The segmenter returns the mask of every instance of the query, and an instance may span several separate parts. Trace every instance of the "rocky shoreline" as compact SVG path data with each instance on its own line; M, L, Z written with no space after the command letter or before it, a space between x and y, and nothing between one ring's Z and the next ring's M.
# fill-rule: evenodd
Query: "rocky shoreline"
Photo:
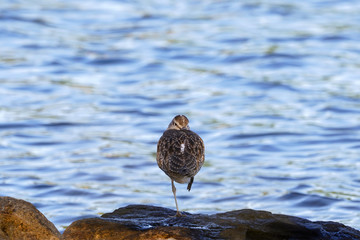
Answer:
M247 209L209 215L184 213L183 217L173 217L177 211L165 208L146 205L131 205L118 209L111 213L107 213L97 218L82 219L74 222L61 234L49 220L29 202L9 197L0 197L0 240L42 240L46 239L53 240L73 240L100 239L104 240L127 239L215 239L264 240L281 240L285 239L298 240L302 239L311 240L345 240L360 239L360 231L344 225L340 223L320 221L314 222L302 218Z

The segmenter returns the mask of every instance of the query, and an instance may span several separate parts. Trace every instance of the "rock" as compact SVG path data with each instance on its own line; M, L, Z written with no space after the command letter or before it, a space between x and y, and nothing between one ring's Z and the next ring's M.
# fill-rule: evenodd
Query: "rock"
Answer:
M199 239L206 239L275 240L285 239L298 240L353 240L360 239L360 232L342 224L334 222L314 222L296 217L246 209L210 215L184 213L183 217L175 217L176 211L165 208L143 205L131 205L118 209L111 213L105 214L98 218L91 218L75 221L67 228L62 236L52 223L31 204L25 201L8 197L0 197L0 240L7 240L60 240L88 240L139 239L178 239L182 240Z
M61 235L54 225L39 211L30 203L25 201L9 197L0 197L0 240L45 240L43 239L51 240L56 240L60 239Z
M101 218L94 218L79 220L71 224L65 231L63 235L63 240L94 239L105 239L109 240L118 239L219 239L274 240L287 239L298 240L302 239L313 240L331 240L360 239L360 231L351 228L339 223L331 222L312 222L308 220L296 217L271 213L266 211L244 210L240 210L210 215L184 213L183 217L173 217L176 213L176 211L164 208L144 205L131 205L116 210L113 212L102 215Z
M119 223L110 219L94 218L90 218L88 219L78 220L70 225L65 231L63 235L63 240L104 240L127 239L131 240L140 239L167 239L171 238L176 239L193 239L189 233L191 230L181 227L159 227L151 229L147 229L143 231L137 226L129 224L129 225Z

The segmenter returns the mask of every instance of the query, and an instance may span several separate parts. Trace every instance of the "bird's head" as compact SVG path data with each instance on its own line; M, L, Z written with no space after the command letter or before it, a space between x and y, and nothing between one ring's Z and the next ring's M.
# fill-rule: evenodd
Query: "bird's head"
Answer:
M184 115L178 115L174 117L170 123L167 129L182 130L190 130L190 128L188 124L189 122L188 118Z

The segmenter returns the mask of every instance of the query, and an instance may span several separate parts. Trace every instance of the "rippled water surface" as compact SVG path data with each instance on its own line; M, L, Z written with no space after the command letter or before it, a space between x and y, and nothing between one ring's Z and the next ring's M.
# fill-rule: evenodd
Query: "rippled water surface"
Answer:
M360 4L356 1L319 1L251 0L246 1L216 0L194 1L154 0L120 1L40 0L1 0L0 8L0 195L21 198L33 203L61 230L77 219L101 214L129 204L147 204L175 208L169 179L157 166L155 158L157 141L175 114L186 114L190 120L190 127L203 137L206 147L206 163L196 177L192 191L187 193L185 185L177 185L179 205L183 211L209 213L247 208L259 209L317 220L337 221L360 229L360 26Z

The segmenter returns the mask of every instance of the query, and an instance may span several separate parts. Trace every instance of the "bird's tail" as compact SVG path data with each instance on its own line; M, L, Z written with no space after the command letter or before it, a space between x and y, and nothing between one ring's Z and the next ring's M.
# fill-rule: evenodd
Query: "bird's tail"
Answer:
M194 177L191 177L190 180L189 184L188 182L187 190L190 191L191 189L192 184L194 180Z

